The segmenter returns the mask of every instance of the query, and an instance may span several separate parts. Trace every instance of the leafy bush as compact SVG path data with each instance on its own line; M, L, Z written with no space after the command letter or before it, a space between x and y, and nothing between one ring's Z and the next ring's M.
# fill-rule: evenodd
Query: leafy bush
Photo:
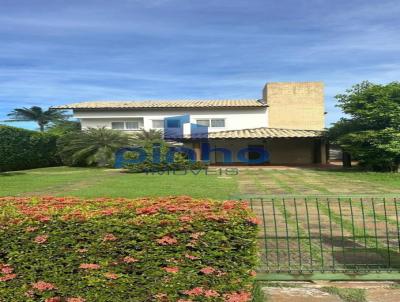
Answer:
M58 165L61 162L56 154L57 150L56 145L57 136L49 134L36 132L18 128L6 126L0 126L0 171L20 170L43 167L54 166Z
M170 148L176 148L161 140L149 140L147 141L142 141L142 145L138 147L143 149L146 154L146 158L142 162L136 163L128 163L123 166L131 173L153 172L162 171L194 170L206 169L208 164L200 161L192 161L187 158L187 154L176 152L173 157L173 158L169 160L167 159ZM128 152L124 155L127 160L131 159L135 160L139 157L138 153L134 152ZM159 161L155 161L153 156L155 151L155 148L159 149L160 158Z
M128 146L131 140L129 136L121 131L108 129L104 128L91 128L80 131L70 132L62 136L57 142L60 157L65 165L72 166L90 166L94 165L101 166L113 166L115 151L122 147Z
M250 301L253 281L253 270L256 264L256 248L257 222L244 203L233 201L219 202L208 200L199 200L183 197L129 200L121 199L104 199L82 200L75 198L21 198L5 197L0 199L0 301L44 301L48 302L65 301L73 302L92 301L100 302L111 301L166 301L212 301L241 302Z
M384 85L380 85L367 82L363 82L354 86L343 94L337 95L338 105L347 116L341 119L333 125L329 132L330 140L341 147L345 151L351 154L354 159L358 160L360 165L368 169L376 171L393 171L400 172L400 82L394 82Z

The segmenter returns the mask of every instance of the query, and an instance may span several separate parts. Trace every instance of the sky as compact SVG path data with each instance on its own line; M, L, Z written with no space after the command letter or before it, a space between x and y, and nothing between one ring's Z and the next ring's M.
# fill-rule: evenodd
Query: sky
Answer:
M327 127L342 116L339 108L335 107L335 95L366 79L379 84L400 80L400 2L396 0L363 1L341 0L164 0L34 0L0 0L0 120L7 120L7 114L14 108L36 106L46 107L58 104L94 100L193 99L262 98L262 89L266 82L299 81L323 81L325 85ZM34 128L31 124L23 123L13 125Z

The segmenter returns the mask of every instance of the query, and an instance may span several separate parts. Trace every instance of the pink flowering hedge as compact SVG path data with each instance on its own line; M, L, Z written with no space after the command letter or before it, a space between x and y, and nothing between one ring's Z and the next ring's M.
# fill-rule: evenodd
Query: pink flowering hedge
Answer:
M257 221L244 203L233 201L220 202L182 197L128 200L122 199L101 199L85 200L74 198L39 197L31 198L2 197L0 201L0 301L90 302L131 301L177 301L181 302L200 301L215 301L238 302L252 301L251 293L257 256L256 248Z

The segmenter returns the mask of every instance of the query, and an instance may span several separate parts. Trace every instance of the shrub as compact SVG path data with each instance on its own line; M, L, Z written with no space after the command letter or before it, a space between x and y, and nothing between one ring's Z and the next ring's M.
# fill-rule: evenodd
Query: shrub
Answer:
M128 146L131 139L125 132L108 129L103 127L104 128L90 128L80 131L72 131L62 136L57 142L58 152L64 164L70 166L112 166L114 162L114 157L115 151L122 147Z
M0 301L88 301L175 301L250 301L253 280L252 271L256 264L256 220L244 203L233 201L219 202L208 200L197 200L187 197L127 200L123 199L104 199L82 200L74 198L19 198L5 197L0 199Z
M60 161L56 154L57 150L56 145L57 136L8 126L0 126L0 172L6 171L27 169L59 165Z
M187 158L187 154L176 152L173 158L169 160L167 159L169 150L175 148L162 140L150 140L146 141L143 141L140 147L144 150L146 154L146 159L139 163L128 163L123 166L126 168L129 173L155 172L160 171L167 171L190 170L199 170L207 168L208 164L200 161L192 161ZM129 160L130 159L137 159L139 155L135 152L126 152L125 158ZM159 152L160 156L159 162L153 160L154 152ZM157 147L160 151L154 151Z

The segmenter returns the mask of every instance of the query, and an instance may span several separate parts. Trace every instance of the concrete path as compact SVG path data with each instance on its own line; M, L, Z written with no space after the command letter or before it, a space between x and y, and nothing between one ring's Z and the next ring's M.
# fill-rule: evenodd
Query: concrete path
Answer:
M314 283L308 282L280 282L279 284L273 283L264 287L263 290L266 295L266 301L271 302L351 302L400 302L400 287L398 284L391 282L318 282ZM327 287L331 288L334 287L340 290L343 289L362 289L364 292L364 299L347 300L342 298L337 295L325 292Z

